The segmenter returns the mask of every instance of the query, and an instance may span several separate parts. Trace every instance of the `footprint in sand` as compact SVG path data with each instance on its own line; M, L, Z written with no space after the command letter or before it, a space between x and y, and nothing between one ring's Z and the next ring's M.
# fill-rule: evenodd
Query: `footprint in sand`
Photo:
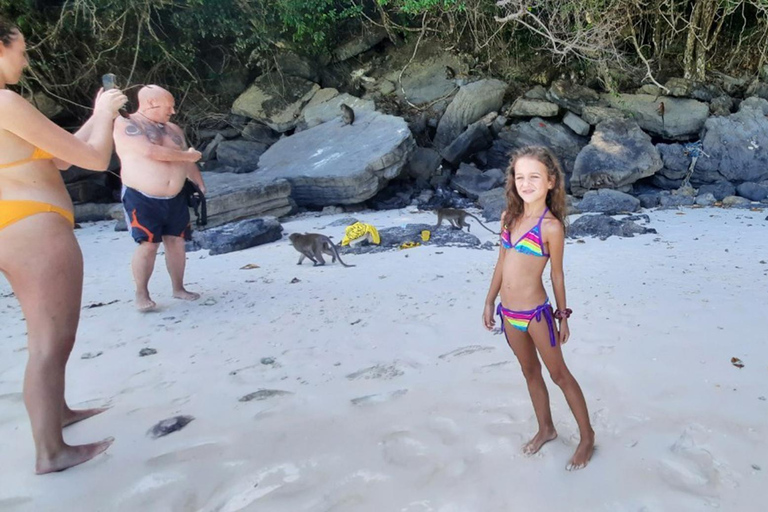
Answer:
M659 463L659 475L666 484L694 495L715 498L721 494L722 487L734 488L738 486L737 480L738 476L723 462L710 452L702 441L709 437L704 426L693 424L685 428L681 435L670 447L670 456Z
M491 346L471 345L473 346L468 346L459 348L447 353L440 355L439 359L449 360L455 357L460 357L467 356L473 354L477 352L489 352L495 350L495 347Z
M403 396L408 393L408 389L400 389L391 392L368 395L351 399L350 402L356 406L366 406L379 404L389 402Z
M215 510L219 512L236 512L254 509L250 505L289 484L294 484L302 478L302 470L291 462L264 469L257 474L246 477L222 492L226 496L222 499L216 499L217 505L211 508L205 507L204 510Z
M428 451L427 446L410 435L409 431L396 431L389 434L385 435L380 444L383 450L383 455L386 462L398 466L408 468L417 468L429 463Z
M190 446L186 448L182 448L165 453L151 458L146 461L146 465L152 468L159 468L191 461L209 459L214 460L220 457L228 443L217 441L203 441Z
M404 373L397 363L394 363L389 365L385 365L381 364L363 369L347 375L346 378L350 380L369 379L374 379L389 380L403 375Z

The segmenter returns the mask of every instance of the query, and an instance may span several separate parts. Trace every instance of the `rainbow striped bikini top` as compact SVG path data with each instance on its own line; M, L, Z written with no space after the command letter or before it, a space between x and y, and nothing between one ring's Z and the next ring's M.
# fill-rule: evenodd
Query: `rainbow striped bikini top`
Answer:
M521 253L539 257L549 257L549 254L544 252L544 248L541 236L541 222L549 210L546 207L536 225L520 237L516 243L512 244L510 232L505 224L501 234L501 242L504 249L513 249Z

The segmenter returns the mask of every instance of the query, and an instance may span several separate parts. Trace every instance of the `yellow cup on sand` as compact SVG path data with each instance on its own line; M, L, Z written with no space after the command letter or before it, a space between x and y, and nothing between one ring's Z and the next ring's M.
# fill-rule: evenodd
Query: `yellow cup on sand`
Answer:
M421 235L422 241L426 242L429 241L430 237L431 234L429 230L423 230L421 233Z

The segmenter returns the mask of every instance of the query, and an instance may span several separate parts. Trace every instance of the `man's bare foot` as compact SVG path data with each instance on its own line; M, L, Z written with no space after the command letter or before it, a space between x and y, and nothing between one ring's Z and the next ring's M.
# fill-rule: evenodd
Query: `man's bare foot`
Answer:
M111 437L99 442L83 445L71 446L65 445L64 449L52 458L38 458L36 465L36 474L43 474L61 471L66 469L83 463L104 452L114 442L114 438Z
M573 471L582 469L587 466L594 452L594 432L590 436L583 436L573 456L566 467L567 471Z
M174 291L173 297L178 299L192 301L198 300L200 298L200 294L192 292L189 292L184 289L178 291Z
M532 455L538 452L544 444L555 439L557 436L557 432L553 429L541 430L527 443L523 446L523 453L527 455Z
M142 312L146 312L153 311L157 306L155 302L150 298L148 294L138 294L137 292L135 301L138 311Z
M77 410L73 410L67 407L66 407L62 416L62 428L73 424L106 411L109 408L97 408Z

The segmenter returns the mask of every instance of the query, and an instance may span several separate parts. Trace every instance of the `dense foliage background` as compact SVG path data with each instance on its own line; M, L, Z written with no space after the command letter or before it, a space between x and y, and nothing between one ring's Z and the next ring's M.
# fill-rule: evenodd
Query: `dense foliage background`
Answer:
M187 116L210 116L225 112L250 79L275 67L275 54L288 49L329 62L332 48L367 27L383 27L397 44L415 37L439 42L447 50L471 55L476 73L494 75L510 81L530 79L527 69L548 68L596 77L605 90L615 90L627 84L659 81L675 75L705 81L711 72L757 76L768 65L768 0L443 0L0 0L0 13L16 22L28 38L32 67L22 88L44 92L67 106L75 116L83 115L102 73L116 72L126 86L155 82L168 85L180 96Z

